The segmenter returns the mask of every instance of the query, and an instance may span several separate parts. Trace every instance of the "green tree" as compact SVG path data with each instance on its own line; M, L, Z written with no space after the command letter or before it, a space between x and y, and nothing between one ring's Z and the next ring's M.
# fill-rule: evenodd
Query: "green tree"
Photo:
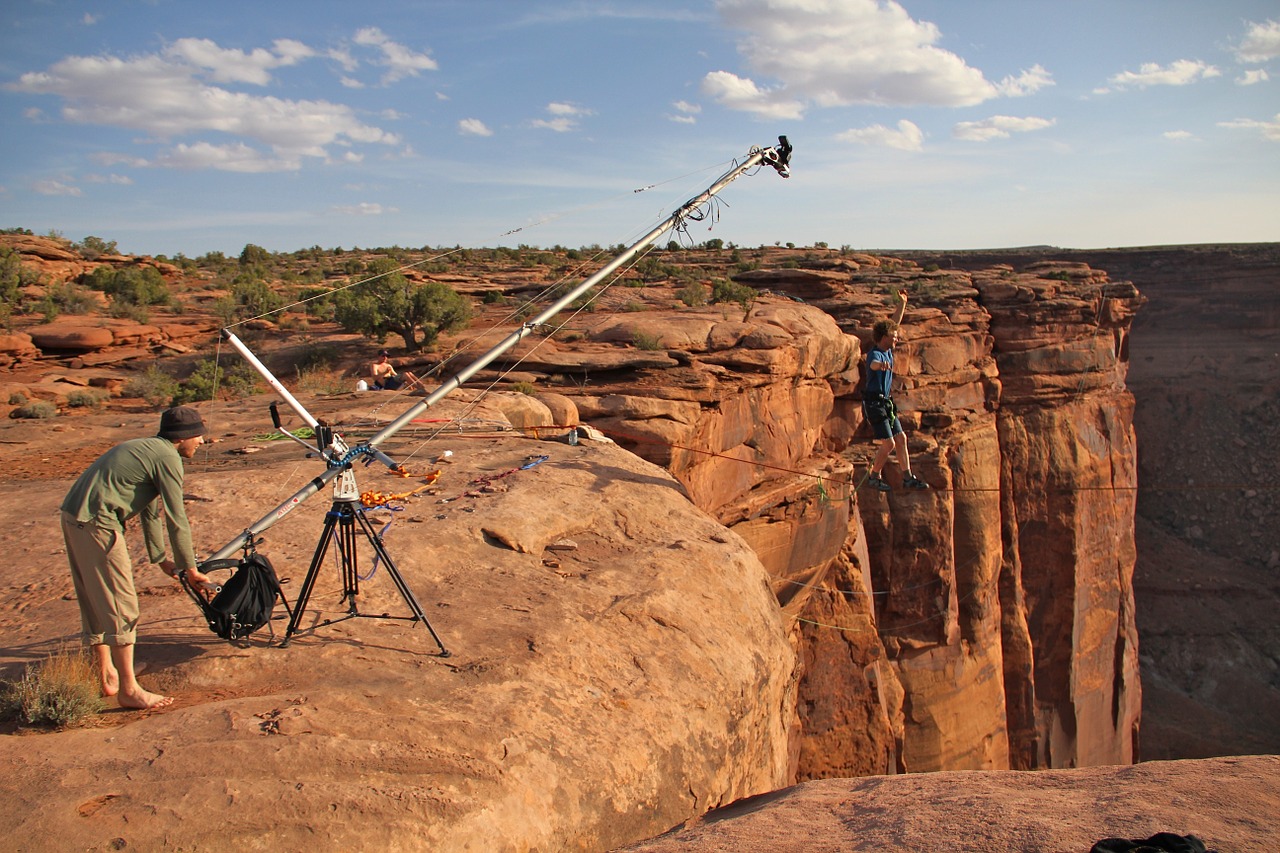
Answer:
M115 254L117 250L116 241L107 241L99 237L90 235L84 238L84 240L75 247L86 260L95 260L105 254Z
M35 283L39 280L39 276L33 273L22 265L20 253L6 247L0 247L0 300L6 306L12 306L18 303L20 296L20 289L27 285Z
M257 317L274 312L284 305L284 298L271 289L260 276L254 275L250 270L236 276L232 283L232 297L238 307L240 315L246 317Z
M265 266L271 261L272 257L271 253L264 248L254 244L246 244L239 257L239 263L242 267L259 266Z
M258 376L251 366L242 362L236 363L226 369L221 368L213 357L199 363L188 378L178 385L170 402L172 407L198 401L211 400L216 398L234 400L256 393L261 388Z
M410 282L398 271L398 264L390 258L379 258L370 262L365 270L366 281L334 295L334 319L347 330L360 333L381 342L391 333L400 335L409 351L416 352L434 343L441 332L464 327L471 316L471 303L444 284L433 282L418 284Z
M132 267L114 268L107 266L100 266L82 278L82 282L90 288L102 291L118 302L135 305L145 306L169 303L172 297L160 272L153 267Z

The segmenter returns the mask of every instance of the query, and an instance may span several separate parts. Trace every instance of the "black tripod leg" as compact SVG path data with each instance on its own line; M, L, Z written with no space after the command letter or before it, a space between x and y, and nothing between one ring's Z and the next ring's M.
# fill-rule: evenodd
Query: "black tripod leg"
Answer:
M451 653L445 647L429 621L383 545L381 538L374 530L372 525L363 513L357 513L356 517L362 529L406 603L416 619L424 624L439 648L441 657L449 657Z
M357 544L354 519L356 515L350 508L344 506L340 519L339 531L340 535L339 544L342 560L343 599L348 603L348 616L359 616L357 601L359 592L357 566Z
M322 534L302 586L297 597L290 621L281 644L282 647L286 646L298 628L305 610L320 567L335 533L337 514L332 511L326 515Z

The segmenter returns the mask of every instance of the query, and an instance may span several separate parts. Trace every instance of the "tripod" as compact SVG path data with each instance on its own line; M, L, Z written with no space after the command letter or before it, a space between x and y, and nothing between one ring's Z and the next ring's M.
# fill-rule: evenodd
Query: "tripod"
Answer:
M347 602L348 610L346 615L320 623L326 625L359 617L393 619L420 622L425 626L439 647L441 657L449 657L450 653L443 645L385 548L380 537L364 514L364 507L358 498L335 494L335 500L326 516L322 533L294 607L281 647L285 647L297 631L314 585L317 575L331 544L336 542L341 561L343 584L342 600ZM359 593L359 576L357 570L357 527L372 546L413 615L409 616L392 616L388 614L366 614L359 612L357 601Z

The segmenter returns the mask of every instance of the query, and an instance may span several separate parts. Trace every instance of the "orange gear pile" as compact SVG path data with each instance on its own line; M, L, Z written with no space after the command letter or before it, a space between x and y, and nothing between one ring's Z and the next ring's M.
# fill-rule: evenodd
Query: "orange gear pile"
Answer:
M417 488L407 492L399 493L386 493L374 490L369 490L361 493L360 498L362 504L367 507L382 506L395 501L401 501L419 494L434 484L441 474L439 469L423 476L425 483ZM407 477L412 476L402 470L396 474Z

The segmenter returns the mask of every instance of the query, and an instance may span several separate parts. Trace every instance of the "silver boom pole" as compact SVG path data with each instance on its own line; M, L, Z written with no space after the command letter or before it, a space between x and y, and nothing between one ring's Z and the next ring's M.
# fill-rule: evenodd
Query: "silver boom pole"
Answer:
M668 217L597 272L572 289L542 312L443 383L435 390L381 430L366 443L341 455L319 448L328 462L328 468L274 510L261 518L208 559L227 559L350 467L351 458L364 456L391 462L378 448L427 409L461 386L478 372L490 364L652 243L668 230L677 226L729 184L748 170L761 165L770 165L784 178L789 177L789 163L792 147L785 136L780 136L778 147L753 148L746 159L725 173L700 194L690 199ZM234 345L296 412L313 427L318 423L239 341L228 335Z

